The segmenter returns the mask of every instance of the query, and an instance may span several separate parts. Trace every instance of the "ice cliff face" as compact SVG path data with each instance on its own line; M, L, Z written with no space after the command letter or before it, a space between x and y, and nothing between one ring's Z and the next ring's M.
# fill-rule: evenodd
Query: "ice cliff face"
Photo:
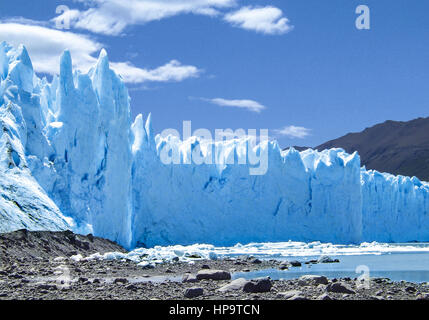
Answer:
M142 114L131 122L128 92L120 77L110 69L107 54L103 50L96 65L86 74L73 70L70 54L66 51L60 59L60 75L50 83L35 76L25 47L15 49L2 42L0 46L0 119L2 126L0 141L0 232L22 228L51 230L70 228L82 233L91 232L118 242L128 248L140 245L208 243L223 245L256 241L315 240L340 243L368 241L429 241L429 186L415 178L398 177L361 169L359 156L336 149L320 152L309 150L300 153L292 149L284 153L273 141L252 145L246 138L222 142L211 143L195 137L182 141L173 136L163 137L153 133L150 114L144 122ZM250 175L245 155L251 150L260 155L267 154L267 172L262 175ZM203 160L213 154L216 159L223 157L234 159L233 163L202 161L202 165L189 160L196 151ZM166 146L179 158L181 165L163 161L163 152Z
M363 227L362 238L367 241L399 242L418 241L427 241L429 238L429 183L420 181L415 177L394 176L390 174L380 173L376 171L365 171L363 168L361 173L362 185L362 217Z
M166 140L158 136L155 150L150 148L150 140L144 139L139 147L134 146L135 158L133 173L134 214L132 223L134 240L147 245L179 243L189 244L197 242L206 242L219 245L251 242L276 241L291 239L306 241L313 240L347 242L358 242L362 233L361 218L362 208L361 201L360 162L357 154L349 155L338 149L320 153L313 151L308 151L301 154L293 149L283 154L276 142L267 142L257 146L268 153L268 172L264 175L250 175L246 165L228 165L221 169L216 165L165 165L157 158ZM139 117L133 127L133 131L136 135L146 137ZM242 140L227 147L233 151L246 142ZM179 144L179 148L183 154L188 150ZM148 171L153 178L148 178Z
M2 90L0 107L3 117L3 126L10 125L2 133L3 144L0 150L5 159L1 173L9 184L16 188L25 188L27 184L34 187L36 191L26 192L31 199L46 199L47 204L40 210L46 219L39 218L37 228L63 229L72 227L75 231L99 234L128 246L131 241L129 220L131 215L131 172L132 158L130 144L130 113L128 92L120 78L110 68L105 50L101 52L97 65L86 74L73 73L70 52L64 52L60 62L60 75L51 82L35 77L30 59L24 47L13 49L3 42L0 47L1 85ZM36 213L20 204L13 213L5 206L4 216L20 217L15 211L27 219ZM14 229L34 225L18 223L0 223L3 229ZM31 181L25 184L23 178L14 175L13 170L18 171L19 165ZM21 202L23 190L18 195L7 198L3 196L4 201ZM63 215L73 218L71 226L65 223ZM3 185L2 195L11 186Z
M33 87L33 68L25 48L21 47L15 50L2 43L0 47L0 123L1 127L0 138L0 232L4 232L18 229L39 230L64 230L73 226L71 219L66 219L57 206L49 197L33 176L30 168L30 164L36 156L29 153L34 150L36 154L40 155L48 151L50 147L47 141L43 139L41 121L40 107L37 96L32 93L38 89ZM50 162L45 162L41 166L50 166Z

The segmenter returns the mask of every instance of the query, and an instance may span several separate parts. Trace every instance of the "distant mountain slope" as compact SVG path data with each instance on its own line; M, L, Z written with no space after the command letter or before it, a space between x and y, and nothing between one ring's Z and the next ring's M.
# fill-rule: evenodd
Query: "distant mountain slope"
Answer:
M369 169L374 169L383 172L387 172L398 175L415 176L422 180L429 181L429 118L420 118L406 122L389 121L370 127L359 133L350 133L340 138L325 143L315 148L320 151L326 149L337 147L343 148L350 153L358 150L361 157L362 165L364 165Z
M309 147L295 146L293 146L294 149L301 152L302 151L309 149ZM289 147L286 148L282 150L287 150L291 148Z

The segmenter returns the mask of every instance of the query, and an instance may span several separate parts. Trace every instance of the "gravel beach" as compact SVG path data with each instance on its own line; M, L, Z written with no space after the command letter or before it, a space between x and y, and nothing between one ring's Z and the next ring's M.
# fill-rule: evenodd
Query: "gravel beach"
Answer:
M429 284L425 283L394 282L384 278L371 279L369 286L357 286L355 279L328 279L324 276L308 275L294 280L273 280L266 278L247 280L241 278L232 280L235 272L248 272L265 269L292 269L297 262L290 263L274 260L261 260L251 257L232 258L213 260L196 260L191 263L176 261L157 265L152 268L143 268L134 262L126 260L109 260L75 261L69 257L78 254L86 256L96 252L104 253L114 251L127 252L113 242L90 236L78 236L68 232L29 232L21 230L13 233L0 235L0 300L147 300L152 299L169 300L173 299L260 300L429 300Z

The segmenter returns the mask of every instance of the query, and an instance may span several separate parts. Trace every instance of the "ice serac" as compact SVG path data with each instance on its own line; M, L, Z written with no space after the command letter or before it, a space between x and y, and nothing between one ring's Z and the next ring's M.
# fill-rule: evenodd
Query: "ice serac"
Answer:
M8 136L3 133L5 153L20 163L20 170L26 172L32 183L21 184L8 176L4 181L16 184L15 188L24 188L27 184L35 189L27 192L29 197L47 201L43 211L47 217L33 224L43 229L60 229L73 228L76 232L87 233L92 232L116 241L126 246L130 245L131 193L131 168L132 164L129 97L122 80L110 69L107 54L103 49L96 66L87 73L73 71L71 55L66 50L60 59L60 74L50 83L45 79L39 79L34 74L31 61L24 46L14 49L3 42L0 46L0 72L2 77L1 92L1 107L3 123L10 124L17 147L5 140ZM9 222L1 223L2 231L10 231L17 228L34 227L29 223ZM9 220L18 216L15 211L5 210ZM17 208L29 208L20 204L21 200L10 197L11 201L17 201ZM56 223L49 223L49 215ZM10 110L16 113L9 116ZM2 176L8 171L2 170ZM65 223L66 216L70 224ZM12 129L14 124L18 129Z
M1 129L0 136L0 233L19 229L38 230L63 230L71 228L73 224L72 219L67 219L34 178L29 167L32 158L31 154L26 154L26 150L34 150L33 147L37 146L45 153L48 149L48 144L41 131L40 105L37 96L32 94L33 90L33 70L31 62L24 47L14 49L3 42L0 46L0 122Z
M118 242L128 247L130 243L131 195L131 168L130 121L128 92L120 78L110 69L107 54L103 49L95 67L86 74L78 72L73 73L70 53L66 50L61 58L59 84L56 90L56 99L46 106L52 115L47 120L46 131L54 150L51 159L54 164L54 183L46 186L48 192L60 207L64 213L74 218L81 232L92 232ZM34 175L45 181L37 171Z
M237 243L285 241L289 240L343 243L356 243L373 240L386 242L429 241L429 184L414 178L389 175L361 168L359 154L346 154L342 149L297 152L294 148L282 152L276 141L264 141L259 144L247 137L214 143L194 136L182 142L176 135L163 136L154 134L151 114L145 118L141 114L131 123L129 96L121 77L110 68L107 54L103 49L95 66L86 73L74 70L70 53L66 50L60 59L60 74L50 82L34 75L32 64L25 47L13 48L2 42L0 48L0 216L0 232L26 228L32 230L61 230L70 228L79 233L92 233L118 242L126 247L203 243L218 245L232 245ZM250 152L260 156L259 167L250 161ZM263 174L249 174L259 168Z

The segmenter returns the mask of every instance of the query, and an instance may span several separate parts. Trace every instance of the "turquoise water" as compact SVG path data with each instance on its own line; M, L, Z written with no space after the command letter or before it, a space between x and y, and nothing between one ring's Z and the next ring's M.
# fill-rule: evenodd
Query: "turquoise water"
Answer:
M429 282L429 253L425 252L402 252L377 255L333 255L329 257L340 259L340 263L322 264L311 264L307 265L303 263L302 267L292 267L288 270L284 271L273 269L269 269L252 272L240 272L233 275L233 279L240 278L253 279L251 278L270 276L273 280L286 279L294 279L307 274L323 275L329 278L342 278L346 277L355 278L362 276L362 272L356 272L358 267L362 265L361 270L368 270L370 278L374 278L379 277L388 278L394 281L405 281L418 283ZM297 260L303 262L313 259L317 259L319 256L309 256L305 257L289 257L279 260ZM270 258L268 255L263 258Z

